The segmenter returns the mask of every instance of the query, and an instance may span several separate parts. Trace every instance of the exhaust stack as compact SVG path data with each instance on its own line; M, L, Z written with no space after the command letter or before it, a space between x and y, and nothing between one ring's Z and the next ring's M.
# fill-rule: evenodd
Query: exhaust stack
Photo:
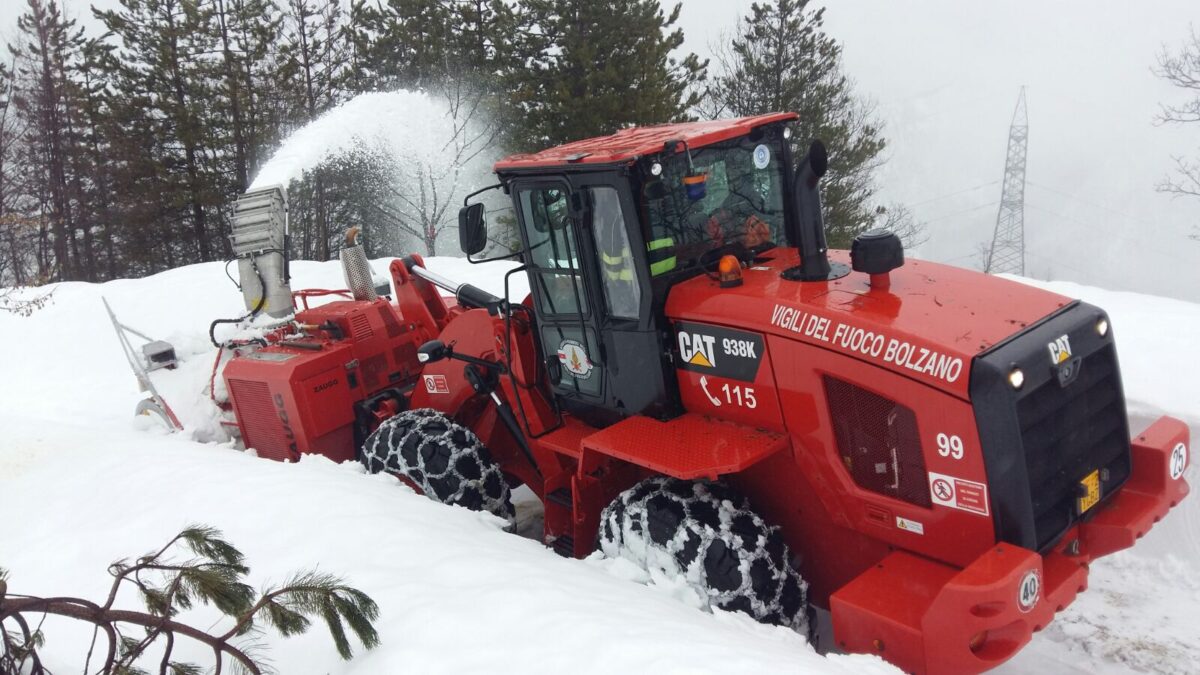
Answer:
M350 291L355 300L364 301L374 301L380 296L380 282L376 280L365 251L360 241L360 231L358 227L351 227L345 235L346 246L341 250L340 254L346 286ZM387 294L386 282L383 282L382 293Z
M288 230L287 199L284 187L276 185L247 192L237 199L234 211L231 239L233 249L238 262L240 284L247 310L252 313L265 312L273 317L279 318L291 315L293 308L286 249Z
M830 263L827 254L827 248L819 188L819 182L828 169L828 153L821 140L814 140L807 155L802 159L796 169L794 187L794 200L796 219L795 239L799 247L801 262L799 266L787 269L781 275L784 279L792 281L826 281L846 276L851 269L842 263Z

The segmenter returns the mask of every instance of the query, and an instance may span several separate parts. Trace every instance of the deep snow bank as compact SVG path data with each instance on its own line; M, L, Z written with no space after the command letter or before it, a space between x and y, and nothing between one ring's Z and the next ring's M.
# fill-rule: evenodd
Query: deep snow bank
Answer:
M430 503L388 479L312 457L291 466L255 459L221 444L195 442L218 434L204 390L214 353L206 334L210 319L243 314L241 298L215 263L175 269L146 279L55 286L52 304L27 319L0 314L0 370L9 385L0 392L0 565L11 569L13 592L99 594L108 587L104 567L118 557L142 553L193 521L219 526L249 555L254 584L281 580L287 572L315 564L346 576L381 603L383 647L343 665L322 635L266 640L280 673L547 671L718 672L887 672L891 668L869 657L819 657L794 632L755 624L742 615L704 614L678 601L688 595L664 579L647 588L624 579L646 580L620 561L563 561L536 542L503 533L493 518ZM1158 526L1133 554L1114 556L1093 566L1092 591L1084 594L1004 670L1011 672L1124 672L1133 667L1164 672L1188 672L1200 658L1191 630L1200 622L1200 593L1194 561L1200 557L1200 499L1194 497ZM1200 333L1200 305L1053 282L1041 286L1103 306L1113 317L1135 430L1159 410L1200 422L1200 362L1185 358L1189 339ZM130 415L139 396L99 300L106 296L123 322L176 345L182 361L179 370L154 374L189 429L174 436L134 426ZM431 258L430 269L501 294L507 264L476 266L455 258ZM91 633L80 626L49 624L51 667L73 671ZM295 287L341 287L339 264L296 262ZM523 277L515 276L514 297L527 293ZM201 610L196 623L207 627L213 616ZM180 656L204 657L190 646ZM374 263L382 273L390 260Z

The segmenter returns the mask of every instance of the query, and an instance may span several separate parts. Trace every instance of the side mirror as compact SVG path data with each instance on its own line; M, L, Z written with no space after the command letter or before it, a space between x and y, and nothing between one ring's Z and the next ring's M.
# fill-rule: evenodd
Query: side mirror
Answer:
M462 207L459 212L459 228L460 246L463 252L468 256L478 253L483 250L487 243L486 234L486 223L484 219L484 206L481 202Z
M450 353L450 349L440 340L431 340L421 345L417 352L417 361L423 364L439 361L449 357Z

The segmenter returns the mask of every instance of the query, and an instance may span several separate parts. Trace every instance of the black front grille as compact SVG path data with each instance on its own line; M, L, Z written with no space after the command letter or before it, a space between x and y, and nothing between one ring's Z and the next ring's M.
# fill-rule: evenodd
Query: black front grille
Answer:
M1028 392L1016 403L1039 549L1051 544L1076 520L1076 499L1079 482L1094 470L1102 470L1101 494L1105 494L1105 489L1123 483L1129 473L1129 438L1126 415L1113 344L1109 342L1097 351L1080 359L1078 376L1064 388L1054 377Z
M1054 545L1074 523L1096 511L1096 507L1079 514L1080 483L1094 471L1099 472L1102 501L1123 484L1131 471L1129 431L1117 356L1112 332L1100 336L1096 322L1108 319L1100 309L1083 303L1075 303L975 358L971 370L971 396L981 441L998 539L1040 552ZM1063 366L1055 363L1059 345L1070 345L1068 360ZM1008 378L1015 368L1023 372L1024 384L1016 390ZM1074 370L1073 377L1063 377L1066 365Z

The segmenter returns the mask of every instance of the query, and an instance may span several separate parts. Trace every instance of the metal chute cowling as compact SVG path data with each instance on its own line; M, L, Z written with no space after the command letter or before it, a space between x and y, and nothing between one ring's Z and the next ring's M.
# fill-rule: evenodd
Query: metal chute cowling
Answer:
M263 311L274 317L283 317L291 314L293 307L288 275L286 251L287 221L287 204L286 193L282 186L275 185L246 192L235 203L231 239L238 266L240 283L247 311Z

